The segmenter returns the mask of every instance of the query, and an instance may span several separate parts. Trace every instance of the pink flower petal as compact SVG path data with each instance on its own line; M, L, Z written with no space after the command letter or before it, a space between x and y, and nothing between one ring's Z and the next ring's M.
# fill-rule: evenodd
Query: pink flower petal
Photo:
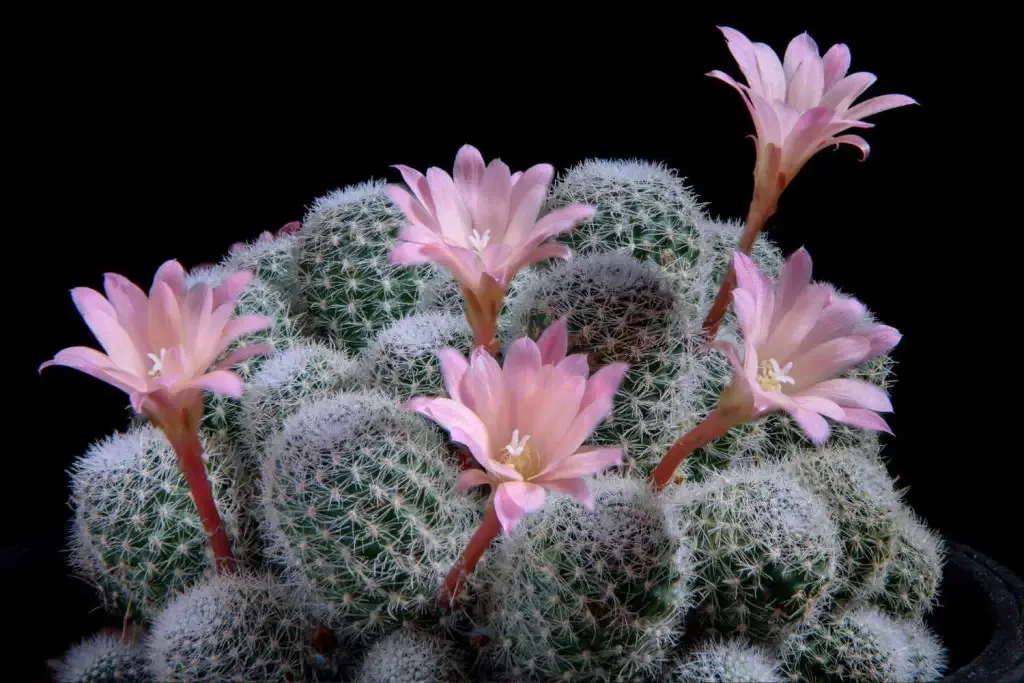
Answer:
M505 533L510 534L518 525L525 515L525 511L518 505L508 493L506 489L507 484L501 484L497 488L493 501L493 505L497 516Z
M611 413L614 404L613 397L605 395L592 400L578 412L562 438L552 449L552 460L562 459L567 454L576 452L584 442L588 439L599 424Z
M568 344L568 317L562 317L544 330L536 342L540 352L542 364L556 364L564 358L567 352Z
M504 238L504 242L511 245L521 245L527 243L533 236L539 212L547 195L548 189L554 174L554 168L549 164L538 164L528 169L511 190L508 225Z
M512 174L510 180L511 186L514 186L519 180L524 173L520 171Z
M846 408L844 418L840 422L864 429L876 431L880 431L893 434L892 430L884 419L876 413L870 410L858 408Z
M800 246L786 261L781 270L775 307L773 314L773 327L788 312L802 292L810 286L812 270L812 260L806 248Z
M396 265L414 265L426 263L433 260L432 256L427 253L426 245L408 242L399 242L389 253L388 257L391 264Z
M492 485L493 483L491 476L486 471L473 468L460 471L456 479L455 490L456 493L462 493L475 486L484 485Z
M385 193L392 202L401 210L405 217L421 230L436 233L438 229L437 223L432 215L424 208L422 204L409 193L398 185L390 184L385 189ZM399 239L409 240L408 236L400 235ZM423 240L412 240L418 242Z
M398 232L397 239L400 242L411 242L417 244L435 244L442 243L442 239L436 229L431 229L422 224L413 222L402 225ZM433 218L429 218L432 225L434 223Z
M813 444L821 446L828 439L830 432L830 428L826 420L819 414L811 410L802 407L798 407L788 412L789 414Z
M581 503L587 510L593 510L595 506L593 497L589 489L585 480L581 478L574 479L564 479L554 480L546 479L543 484L548 490L564 494L571 496Z
M824 88L824 67L816 44L806 32L794 38L786 49L784 69L788 85L785 101L790 105L801 109L809 109L819 104Z
M271 328L273 324L273 320L266 316L248 315L235 318L231 320L225 325L220 335L219 346L223 348L240 337Z
M471 290L479 288L482 273L476 253L465 248L453 247L439 244L421 246L422 254L431 262L444 268L464 287Z
M858 104L847 111L844 118L853 119L862 119L887 110L899 107L917 104L916 100L908 96L900 94L891 94L872 98Z
M549 238L573 229L579 223L591 219L596 213L596 207L584 205L572 205L556 209L547 214L537 222L530 236L528 247L532 248Z
M567 374L574 375L587 379L589 374L589 362L586 353L578 353L564 357L557 365L559 370Z
M444 171L433 167L427 170L426 176L436 208L435 214L440 232L443 236L450 239L463 246L467 246L472 227L472 217L456 188L452 179Z
M118 322L115 309L99 293L87 288L74 288L72 292L73 301L87 325L106 352L113 364L132 375L145 375L145 369L140 352L130 334Z
M530 513L539 509L544 505L547 495L545 489L541 486L535 483L518 481L503 483L500 487L505 490L505 495L509 498L520 508L526 513Z
M480 254L480 258L484 265L485 270L498 284L507 284L506 279L509 259L513 254L514 250L510 245L504 244L489 244Z
M823 141L822 146L834 146L838 147L841 144L848 144L857 148L861 153L861 160L866 160L870 153L870 146L868 142L861 137L856 135L843 135Z
M52 359L39 365L38 371L53 366L62 366L77 370L116 387L128 393L145 389L145 380L115 367L107 356L93 349L86 347L71 347L60 351Z
M580 403L580 411L586 408L595 401L613 400L618 391L625 376L629 369L629 365L624 363L612 363L601 368L588 379L585 392Z
M761 78L757 60L757 56L752 43L742 32L728 27L718 27L726 39L728 48L744 76L748 85L763 94L761 87Z
M534 248L524 253L520 259L513 265L516 271L539 262L555 258L568 260L572 255L572 250L566 245L556 242L549 242Z
M771 331L770 326L775 307L773 290L768 279L759 272L750 257L739 252L734 252L734 267L737 278L737 287L750 293L753 304L753 314L748 316L749 327L744 326L743 330L745 339L756 345L761 344Z
M857 72L841 79L825 92L821 100L821 105L833 109L837 118L846 118L846 113L852 103L872 85L878 79L874 74L866 72Z
M392 166L398 170L406 183L413 192L416 197L431 215L437 216L436 209L427 180L421 173L405 165L397 164Z
M868 353L868 358L872 358L882 354L886 353L896 346L902 338L902 334L895 328L887 325L875 324L863 330L859 330L857 334L867 339L870 345L870 349Z
M803 112L784 142L782 167L788 178L794 177L799 171L810 156L820 148L820 143L824 138L825 130L832 120L834 112L828 107L815 107Z
M467 359L458 351L452 348L444 348L439 351L437 355L442 376L449 397L456 402L462 402L459 386L465 373L469 366Z
M820 286L809 286L802 291L789 310L776 324L771 335L758 352L763 358L773 358L783 364L795 354L806 336L816 325L828 295L828 290Z
M241 271L232 274L223 280L220 285L214 288L213 295L213 307L218 308L226 303L230 303L234 304L241 295L247 288L252 281L254 276L251 272L245 271Z
M148 297L139 287L126 278L116 273L106 273L104 279L104 287L107 298L116 311L116 316L119 322L132 338L136 348L148 348Z
M463 374L459 389L460 401L479 418L485 427L491 441L491 453L498 453L507 442L506 437L512 432L511 413L503 372L495 359L483 347L478 347L472 352L468 368Z
M767 44L759 42L754 42L753 47L756 55L758 68L761 77L762 91L763 97L770 102L786 100L786 80L783 66L776 52Z
M870 350L870 344L866 338L854 336L833 339L812 348L792 359L793 367L788 373L795 381L795 388L799 391L825 380L834 378L843 371L865 360Z
M160 282L166 283L170 288L175 297L181 299L185 297L187 290L186 279L186 275L184 270L180 263L175 260L170 260L163 263L157 271L154 277L153 288ZM153 294L153 290L151 287L150 297L152 298Z
M826 53L823 59L824 73L824 86L826 91L847 74L851 61L851 56L850 51L847 45L840 43L832 46Z
M503 364L503 371L510 394L518 400L531 396L536 390L539 379L542 362L541 351L535 342L524 335L517 339L510 345Z
M757 311L755 302L752 294L749 290L737 287L732 292L733 306L742 331L745 338L749 338L754 339L755 332L759 330L761 324L757 316Z
M590 447L581 449L572 455L550 465L535 477L535 481L543 481L546 485L549 480L573 479L585 476L599 474L612 466L621 466L623 459L623 448Z
M522 480L522 476L513 468L494 461L492 457L490 439L486 426L475 413L463 404L444 398L423 398L419 397L410 400L407 404L407 408L432 420L448 431L453 440L467 447L478 463L490 472L512 480Z
M796 406L810 410L826 417L838 420L844 416L844 412L842 408L830 399L805 393L792 397L793 401Z
M867 312L863 304L852 297L833 297L832 303L825 307L813 329L805 336L800 348L797 353L801 354L814 347L834 338L853 335L855 330L863 321Z
M481 154L474 146L467 144L461 147L457 153L453 170L454 183L471 214L475 214L480 187L485 171L485 163Z
M215 370L200 377L194 381L194 385L205 390L235 398L239 398L243 395L244 384L241 378L235 373L225 370Z
M227 369L247 359L258 356L271 356L274 352L274 348L272 344L268 343L261 343L259 344L252 344L235 350L217 364L215 369L219 370L223 369Z
M491 162L484 172L478 198L472 212L475 226L481 236L490 230L490 244L501 244L505 242L505 235L509 217L510 203L512 187L508 165L496 160Z
M543 379L539 389L528 402L518 401L515 409L514 426L531 435L531 441L547 463L573 453L574 448L568 450L561 444L577 425L581 413L588 412L579 408L586 388L586 380L579 376L568 375L559 371L553 366L544 366L542 373Z
M862 380L840 378L821 382L801 392L801 396L815 396L828 399L843 407L862 408L880 412L892 412L893 408L887 393L881 388Z

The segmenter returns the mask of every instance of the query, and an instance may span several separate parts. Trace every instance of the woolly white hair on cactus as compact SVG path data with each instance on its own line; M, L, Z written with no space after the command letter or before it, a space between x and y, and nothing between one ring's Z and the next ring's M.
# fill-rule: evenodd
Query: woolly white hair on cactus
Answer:
M946 661L940 647L920 623L896 621L875 609L868 607L833 615L819 623L810 625L796 632L780 646L780 654L786 674L796 680L838 680L856 683L885 683L889 681L934 681Z
M398 630L375 643L365 654L353 683L455 683L469 680L464 669L455 643L445 638L441 633L407 627Z
M297 609L287 591L271 576L244 572L219 575L175 597L155 620L147 644L147 653L152 671L158 681L172 683L236 681L302 681L308 670L306 645L311 641L313 628L305 613Z
M83 457L74 461L71 474L71 501L74 511L70 544L71 564L78 575L99 589L108 609L124 610L141 621L149 620L174 594L195 584L213 570L209 544L173 448L159 429L146 423L93 443ZM233 450L217 437L202 437L203 457L217 509L237 557L244 558L248 553L238 534L241 513L238 469Z
M281 428L285 420L303 406L353 386L355 382L353 375L355 364L343 351L336 350L321 342L313 340L299 342L293 347L270 358L248 384L242 399L243 453L249 459L256 473L260 470L265 442Z
M158 683L149 670L145 650L141 643L130 641L123 641L118 637L110 633L98 633L81 641L67 651L55 671L57 683Z
M363 388L381 390L401 401L419 395L440 395L445 389L436 353L445 348L453 348L465 355L469 353L473 341L472 332L463 315L443 312L412 313L381 331L362 353L358 363L357 380Z
M671 673L668 679L671 683L778 683L782 682L781 664L773 652L766 648L752 644L740 637L727 640L717 639L706 641L693 648Z

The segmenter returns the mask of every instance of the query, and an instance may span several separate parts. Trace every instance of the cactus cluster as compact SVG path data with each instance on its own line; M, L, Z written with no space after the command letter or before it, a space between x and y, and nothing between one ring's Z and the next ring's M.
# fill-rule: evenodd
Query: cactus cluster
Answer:
M489 624L497 668L514 677L547 680L621 680L648 679L660 672L683 633L682 617L690 606L693 571L690 550L669 510L636 480L608 477L593 484L594 510L589 511L571 498L556 499L503 542L488 565L494 575L487 578L491 590Z
M82 458L75 460L71 473L71 500L74 510L70 539L71 562L78 575L96 587L108 609L124 610L138 620L150 621L176 593L190 588L212 572L213 566L208 542L176 455L163 433L151 424L141 424L93 443ZM237 456L228 444L211 436L203 439L204 459L218 510L231 538L236 539L235 554L244 556L248 550L237 541L242 512L237 485Z
M144 645L101 635L70 649L60 669L61 681L308 680L345 674L358 683L430 681L929 681L947 666L944 646L922 620L938 601L945 552L942 542L907 505L887 471L877 432L829 421L832 437L816 446L783 410L731 428L689 454L665 488L650 487L649 477L671 446L711 414L734 377L729 360L701 329L744 229L744 223L711 219L684 180L660 163L590 159L567 170L551 185L544 211L587 203L595 215L562 232L549 220L543 257L571 246L572 259L540 258L516 272L500 305L494 355L504 373L535 356L507 363L512 342L566 320L568 358L544 378L565 375L565 399L582 407L559 434L587 434L572 466L547 478L514 463L526 445L479 415L497 405L514 415L532 405L528 380L467 381L462 400L449 400L437 353L446 347L471 356L475 311L465 312L466 282L437 264L395 264L390 249L418 234L379 179L339 189L313 202L298 233L253 240L214 265L189 272L187 281L217 284L240 269L254 273L233 314L269 316L273 326L232 344L271 343L270 357L252 356L232 368L245 388L233 397L206 390L198 435L214 501L240 564L235 573L219 573L178 456L158 426L143 419L93 444L71 467L70 554L74 571L97 587L104 605L149 630ZM488 231L472 209L450 208L474 235L448 235L434 246L466 259L501 260L517 246ZM471 200L477 167L463 163L451 188L436 171L412 189L427 214L468 186ZM599 423L587 383L602 366L628 364L607 418ZM843 372L886 390L893 384L893 358L885 354ZM784 262L781 250L763 234L753 245L752 262L774 279ZM447 577L473 565L451 610L441 604ZM499 524L494 464L510 473ZM743 333L731 308L716 333L720 341ZM581 485L591 459L616 463L618 446L624 458ZM563 394L553 392L539 412L558 420ZM509 175L508 202L540 203L541 190L527 202ZM416 397L440 397L428 414ZM541 436L530 442L533 457L546 448ZM561 338L540 352L561 356ZM449 380L463 370L448 357ZM569 448L564 435L546 449Z
M466 498L452 494L457 472L443 440L428 423L379 392L346 392L306 405L288 419L266 448L262 480L267 541L271 555L287 569L288 579L318 617L334 628L362 639L389 632L406 619L427 618L438 611L436 595L445 574L457 558L481 514Z
M313 628L306 614L294 605L288 593L272 577L246 572L238 574L216 576L176 596L154 621L146 649L152 673L157 681L189 683L232 681L300 681L305 679L308 665L305 647Z
M912 682L936 680L945 667L945 655L934 634L924 623L916 621L897 621L873 608L859 608L824 620L796 633L780 647L783 666L790 678L815 683L819 681L836 681L840 683L884 683L889 681Z
M55 668L55 678L58 683L157 683L157 679L150 674L145 649L142 643L122 639L118 635L102 632L86 638L69 649Z

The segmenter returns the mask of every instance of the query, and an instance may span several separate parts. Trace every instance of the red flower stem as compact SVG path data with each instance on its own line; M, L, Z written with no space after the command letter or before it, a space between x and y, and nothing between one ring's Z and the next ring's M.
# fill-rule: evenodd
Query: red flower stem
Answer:
M654 485L655 492L661 492L671 480L678 467L691 453L707 443L724 435L736 422L725 412L720 408L716 408L709 416L674 443L650 476L650 480Z
M497 537L502 529L492 502L480 526L470 540L462 556L451 569L441 590L440 599L443 609L450 609L461 588L462 579L470 575L493 539Z
M233 573L237 567L237 562L231 550L230 543L216 507L206 469L201 457L202 449L196 432L188 432L170 440L178 458L179 466L185 478L198 511L201 522L214 552L215 565L219 573Z
M776 208L777 196L773 197L766 201L755 194L748 211L745 228L737 246L737 251L747 255L751 253L754 244L767 221L775 212ZM704 334L706 340L713 340L731 300L731 294L737 283L733 264L731 258L728 271L723 280L715 300L702 326Z

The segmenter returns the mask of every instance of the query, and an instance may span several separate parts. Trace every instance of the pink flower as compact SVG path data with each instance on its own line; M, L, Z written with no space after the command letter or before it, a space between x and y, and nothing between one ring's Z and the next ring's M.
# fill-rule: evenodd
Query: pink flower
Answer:
M830 284L811 284L812 261L807 251L801 247L786 262L775 287L766 276L758 271L749 257L737 251L733 264L738 278L733 300L743 336L744 356L741 362L735 345L716 341L716 346L730 357L736 376L722 398L723 405L746 405L751 421L770 411L785 410L816 445L826 441L831 431L824 417L865 429L892 432L878 413L893 411L887 392L865 381L836 378L842 372L892 349L902 337L895 328L867 322L865 306L855 299L839 295Z
M388 186L388 195L403 212L408 222L398 236L399 242L389 256L395 264L435 263L447 269L459 281L466 299L466 314L479 344L488 345L493 339L494 327L507 287L521 268L548 258L568 258L572 253L566 245L545 241L594 216L595 207L575 205L558 208L537 220L554 173L550 164L539 164L513 175L506 164L494 159L486 167L480 152L468 144L458 151L454 168L454 179L441 169L429 168L425 176L404 165L396 165L412 193L397 185Z
M753 43L743 34L731 28L721 27L729 48L746 80L746 85L739 83L723 72L715 70L707 74L727 83L739 91L752 117L756 132L757 157L755 175L755 192L777 197L810 158L820 150L831 145L848 144L858 147L864 160L869 152L869 144L861 136L840 133L850 128L869 128L874 126L861 119L889 109L916 103L915 99L899 94L883 95L853 104L876 80L875 75L863 71L846 75L851 61L850 51L845 44L834 44L822 58L814 40L805 32L792 39L781 62L776 53L765 43Z
M187 288L184 269L176 260L166 261L158 270L148 296L137 286L119 274L107 273L104 284L106 297L91 288L79 287L72 290L72 298L78 310L107 354L88 347L64 348L38 369L60 365L77 369L128 392L134 410L148 413L162 426L180 421L180 411L195 411L203 389L239 398L243 389L242 379L226 368L246 358L270 352L270 347L263 344L251 345L233 352L211 369L212 365L236 338L270 327L273 321L263 316L243 316L231 319L237 299L253 277L249 272L234 273L216 288L201 282Z
M468 361L458 352L448 348L438 353L442 372L450 398L414 398L407 406L447 429L453 440L466 446L483 469L468 469L460 473L456 488L461 491L476 485L489 484L494 488L493 507L504 531L509 534L526 514L541 508L549 492L569 494L588 507L593 505L584 477L622 463L622 448L584 447L583 443L612 410L614 397L628 367L623 364L609 364L590 376L586 354L567 355L567 322L563 319L546 330L536 342L524 336L512 343L502 366L482 348L476 347Z

